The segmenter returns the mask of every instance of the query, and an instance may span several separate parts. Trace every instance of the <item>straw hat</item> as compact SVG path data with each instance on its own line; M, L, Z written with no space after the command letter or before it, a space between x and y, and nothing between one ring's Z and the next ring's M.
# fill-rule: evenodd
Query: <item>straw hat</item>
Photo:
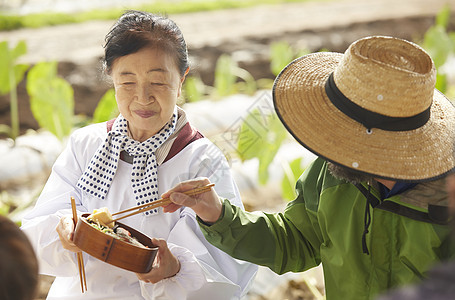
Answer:
M297 59L284 68L275 81L273 89L273 96L275 108L279 117L290 133L305 147L317 155L337 164L385 179L420 181L439 177L455 168L454 150L455 134L455 108L445 96L435 89L436 72L433 62L428 54L416 44L396 38L375 36L361 39L351 44L344 54L325 52L310 54Z

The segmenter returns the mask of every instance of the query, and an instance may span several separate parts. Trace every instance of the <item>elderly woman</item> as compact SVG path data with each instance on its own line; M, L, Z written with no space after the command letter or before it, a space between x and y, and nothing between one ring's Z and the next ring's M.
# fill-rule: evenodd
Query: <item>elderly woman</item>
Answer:
M188 123L183 110L176 106L183 82L189 70L186 44L181 32L174 22L166 18L132 10L122 15L106 37L104 64L106 73L112 77L120 115L112 122L91 125L77 130L72 134L67 146L55 163L51 175L34 208L23 220L23 229L30 238L39 258L41 273L57 276L48 294L48 299L80 299L81 291L75 253L80 251L72 240L74 228L70 212L70 198L75 197L78 213L90 212L103 206L114 212L157 200L162 193L181 181L201 176L208 177L214 182L217 193L241 206L239 194L226 160L220 151ZM113 266L84 254L85 268L88 291L83 295L85 299L236 299L244 295L256 272L256 266L233 259L207 242L198 227L194 212L184 207L173 214L165 214L160 208L124 219L123 223L153 238L152 242L160 248L153 268L148 274L136 274Z

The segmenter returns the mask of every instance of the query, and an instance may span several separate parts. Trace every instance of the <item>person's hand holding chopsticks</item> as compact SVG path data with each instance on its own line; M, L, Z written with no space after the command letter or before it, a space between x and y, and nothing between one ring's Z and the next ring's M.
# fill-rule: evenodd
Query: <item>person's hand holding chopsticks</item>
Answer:
M209 178L198 178L192 180L184 181L180 183L173 188L162 195L162 198L169 198L173 203L167 205L163 207L163 212L173 212L182 206L191 207L195 212L205 223L210 224L215 223L220 217L222 210L222 203L217 194L213 188L207 192L192 196L182 193L192 189L210 184Z
M62 216L56 228L57 234L58 232L59 237L64 249L71 250L69 251L76 252L81 252L81 250L74 244L73 239L74 230L75 228L73 219L71 215L64 215L66 216Z

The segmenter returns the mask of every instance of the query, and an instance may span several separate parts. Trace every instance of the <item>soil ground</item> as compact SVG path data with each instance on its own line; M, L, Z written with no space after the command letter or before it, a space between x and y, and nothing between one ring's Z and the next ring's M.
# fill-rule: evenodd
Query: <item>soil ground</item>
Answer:
M181 27L187 41L192 64L191 75L199 75L206 84L213 84L213 71L216 60L223 53L229 54L256 79L273 77L269 69L269 49L272 42L285 40L297 49L305 49L316 51L324 48L332 51L343 52L350 43L361 37L369 35L390 35L411 40L420 39L425 31L433 24L435 15L446 3L455 11L455 0L371 0L367 1L351 0L342 0L272 5L267 5L242 9L195 13L169 16ZM76 113L91 115L99 99L110 86L100 74L100 59L103 53L103 39L113 22L109 21L94 21L81 24L64 25L37 29L25 29L8 32L0 32L0 41L7 40L13 45L20 40L26 40L29 53L21 59L31 64L47 60L55 60L59 62L59 74L71 83L75 91ZM277 299L312 299L302 282L291 280L265 296L258 296L256 300ZM25 91L25 82L19 85L19 103L21 126L22 130L39 128L29 109L28 97ZM271 203L267 208L271 210L279 208L282 204L276 194L266 190L250 192L245 199L265 199L263 203L251 201L245 204L252 210L264 208L264 202ZM0 99L0 124L10 124L8 98L3 95ZM44 299L52 277L42 276L39 299Z

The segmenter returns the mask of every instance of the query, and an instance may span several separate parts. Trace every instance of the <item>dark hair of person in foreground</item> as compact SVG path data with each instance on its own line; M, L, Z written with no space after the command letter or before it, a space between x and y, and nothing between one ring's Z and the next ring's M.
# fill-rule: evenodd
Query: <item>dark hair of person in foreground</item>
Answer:
M38 266L37 259L31 244L26 236L16 224L6 217L0 215L0 300L33 300L36 294L38 283Z

